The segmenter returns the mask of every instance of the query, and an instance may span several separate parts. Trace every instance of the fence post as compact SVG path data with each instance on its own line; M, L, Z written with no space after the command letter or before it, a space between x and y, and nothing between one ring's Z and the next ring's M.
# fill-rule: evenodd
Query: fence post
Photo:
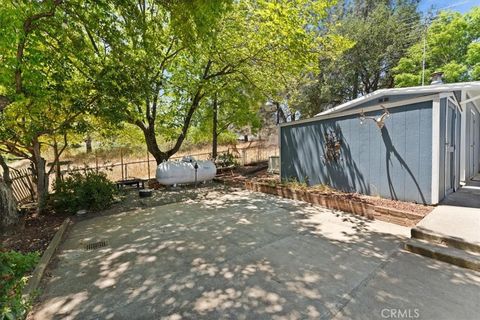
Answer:
M148 176L148 180L150 180L150 171L149 156L149 152L147 148L147 166Z
M121 166L122 180L125 180L124 175L123 159L123 150L124 149L120 148L121 162Z
M96 169L97 174L99 170L98 163L98 159L97 150L95 150L95 157Z
M247 157L247 153L245 149L242 149L242 165L245 166L246 164Z

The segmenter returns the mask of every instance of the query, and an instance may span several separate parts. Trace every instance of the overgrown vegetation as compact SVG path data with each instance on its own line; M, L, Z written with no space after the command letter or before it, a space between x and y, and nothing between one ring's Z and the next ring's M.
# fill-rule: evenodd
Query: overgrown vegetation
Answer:
M48 196L49 177L69 150L69 146L85 144L87 153L92 151L92 140L99 148L102 138L109 147L143 144L138 150L147 150L159 163L172 157L184 147L195 146L207 142L212 144L212 157L216 159L218 143L235 141L238 134L253 134L268 120L279 122L308 117L323 110L382 88L421 84L424 55L427 81L431 71L444 71L446 82L480 80L480 7L468 13L439 12L430 19L419 10L419 0L315 0L246 0L134 1L107 0L89 1L74 0L24 1L3 0L0 7L0 154L5 158L28 159L33 170L39 212L43 212ZM261 113L267 102L270 106L263 117Z
M216 162L217 166L221 167L225 167L238 166L238 162L233 154L229 152L226 152L219 155Z
M57 213L66 213L75 214L78 210L97 211L107 208L112 204L116 190L116 186L107 177L105 173L98 173L92 170L87 170L83 173L79 172L73 172L62 181L57 182L55 186L54 191L50 198L50 203L53 210Z
M7 252L0 252L0 320L6 320L21 319L25 317L30 302L26 299L22 298L22 291L27 281L26 275L35 267L39 259L38 253L32 253L24 254L13 251Z

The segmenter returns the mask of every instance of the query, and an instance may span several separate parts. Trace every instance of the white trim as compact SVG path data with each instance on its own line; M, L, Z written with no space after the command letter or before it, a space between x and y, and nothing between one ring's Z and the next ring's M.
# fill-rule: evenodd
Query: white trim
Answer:
M480 109L479 106L478 106L476 101L470 101L477 111L478 112L480 113Z
M469 139L468 150L469 150L468 163L468 169L467 174L466 176L468 180L472 179L476 174L476 159L477 161L476 152L477 154L476 146L477 142L476 133L476 120L478 113L478 111L474 108L470 110L470 118L468 135ZM473 130L473 141L471 141L472 132ZM469 162L472 158L473 156L473 163ZM472 148L472 144L473 146L473 151ZM473 166L473 170L471 170L472 168Z
M338 112L342 110L350 108L359 104L364 103L373 99L379 97L386 95L390 95L419 94L438 93L448 91L457 91L469 89L480 89L480 81L476 81L472 82L468 82L423 86L408 87L404 88L381 89L374 92L347 102L338 106L322 112L315 116L320 116L324 115Z
M450 181L450 189L446 189L447 183L447 179L451 180L451 176L452 174L451 170L452 164L450 163L447 164L447 156L450 151L447 151L452 143L452 141L448 140L452 137L449 137L450 133L448 129L452 130L451 125L449 117L449 109L453 110L453 117L456 117L457 108L457 107L454 101L452 102L453 106L450 106L449 102L453 101L447 97L446 101L445 112L445 140L449 144L440 145L441 149L439 151L444 153L444 185L445 189L441 190L443 198L455 191L456 187L456 149L455 151L456 143L456 118L454 124L454 139L453 144L454 148L453 159L454 179L453 183Z
M467 107L465 106L466 107L461 110L461 118L460 141L460 175L459 180L460 178L460 184L465 183L467 174L466 173L466 146L467 138L466 140L467 129L466 131L467 123ZM461 96L461 100L463 101L466 97L466 91L462 89Z
M474 103L474 101L480 98L480 95L478 95L472 98L466 99L468 100L464 100L460 103L463 105L466 105L467 103L472 102Z
M459 104L457 99L454 93L452 92L443 92L439 94L439 98L447 98L447 100L453 103L459 110L463 110L461 106L461 104Z
M440 159L440 99L438 95L433 99L432 106L432 153L431 192L431 200L432 204L437 204L439 201L439 191Z
M420 97L403 100L391 103L382 103L376 104L367 108L364 108L361 110L349 110L339 113L329 114L296 121L288 122L280 124L280 127L282 127L313 122L319 121L327 119L336 118L356 114L360 114L362 110L366 112L369 112L379 110L383 110L382 105L387 109L397 107L418 103L432 100L439 95L429 95Z
M448 96L447 99L450 102L454 105L456 109L461 110L462 110L461 106L458 103L452 96Z

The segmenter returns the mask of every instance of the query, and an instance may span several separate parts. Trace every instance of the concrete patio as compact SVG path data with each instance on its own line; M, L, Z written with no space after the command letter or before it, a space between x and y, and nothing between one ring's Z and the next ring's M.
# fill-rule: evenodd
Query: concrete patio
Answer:
M480 177L477 176L475 179L471 180L464 186L455 192L449 195L426 217L416 226L422 229L445 237L457 239L471 244L480 248Z
M402 244L409 235L410 229L378 221L372 221L348 214L310 206L304 203L241 190L211 190L196 199L148 208L140 208L108 216L101 216L76 223L61 246L56 260L43 284L43 290L31 314L30 319L304 319L377 319L392 318L392 313L407 312L421 319L475 319L480 312L480 273L419 256L402 250ZM85 250L85 245L105 240L106 246L93 250Z

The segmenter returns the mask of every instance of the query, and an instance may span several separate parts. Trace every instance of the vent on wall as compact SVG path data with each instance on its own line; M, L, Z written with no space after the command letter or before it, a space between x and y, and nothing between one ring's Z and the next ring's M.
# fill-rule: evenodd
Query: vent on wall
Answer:
M89 251L90 250L95 250L104 247L108 246L106 241L100 241L98 242L90 243L85 245L85 250Z

